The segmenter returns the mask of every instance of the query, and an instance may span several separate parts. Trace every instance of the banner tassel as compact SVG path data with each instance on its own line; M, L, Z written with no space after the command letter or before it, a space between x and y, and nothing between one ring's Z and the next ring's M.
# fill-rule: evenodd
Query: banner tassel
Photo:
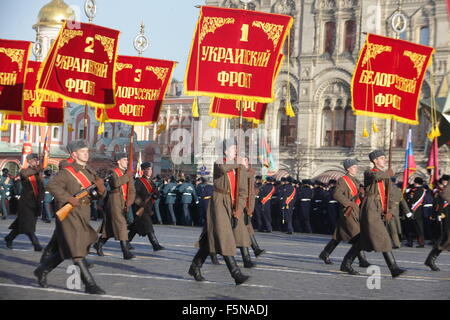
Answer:
M3 123L1 127L0 126L0 131L7 131L9 127L8 123Z
M363 135L362 133L363 137L367 138L368 136L369 138L369 133L366 127L363 129Z
M97 134L100 135L102 135L103 134L105 130L105 126L103 122L101 122L99 127L98 130Z
M428 138L432 141L433 140L441 135L441 133L439 129L439 127L435 126L434 126L431 131L427 134Z
M295 117L295 114L292 106L290 101L288 100L286 103L286 116L291 117Z
M198 118L199 116L198 103L198 99L199 98L195 97L192 105L192 115L194 118Z
M213 128L217 128L217 118L213 118L211 122L209 124L210 127Z
M156 133L158 134L158 135L164 131L165 131L166 127L166 125L164 124L160 124L162 125L159 125Z
M378 131L379 133L379 130L375 122L372 122L372 128L373 132L377 133Z

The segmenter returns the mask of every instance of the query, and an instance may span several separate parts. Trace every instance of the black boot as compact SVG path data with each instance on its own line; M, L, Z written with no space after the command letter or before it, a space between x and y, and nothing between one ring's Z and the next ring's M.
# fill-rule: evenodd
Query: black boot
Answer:
M424 264L429 267L430 267L432 271L440 271L440 270L436 265L435 263L436 259L442 251L436 248L433 248L429 254Z
M260 249L260 248L256 240L256 238L254 234L250 236L251 242L251 246L254 252L255 256L256 257L257 257L265 253L266 251L264 249Z
M80 270L81 279L82 281L85 285L85 293L94 294L105 294L106 292L99 287L96 283L88 268L85 258L80 260L81 261L74 263L79 266Z
M106 243L108 239L106 238L102 238L100 237L97 242L93 245L94 249L96 249L98 255L100 256L104 256L104 254L102 249L105 243Z
M35 234L36 233L28 233L27 235L29 238L34 248L34 252L35 251L39 252L43 250L42 246L40 244L38 239Z
M359 261L359 267L366 268L367 268L372 265L367 261L365 254L365 252L361 250L358 254L357 256Z
M241 247L240 250L241 252L244 265L244 268L251 268L257 266L251 260L251 259L248 247Z
M59 252L58 252L49 256L42 262L40 264L34 271L34 274L37 278L38 283L41 287L46 288L48 287L47 281L47 277L48 273L59 265L63 260L60 255Z
M13 245L12 247L13 240L17 237L18 233L13 229L4 239L6 243L6 247L10 249L13 249Z
M133 250L135 249L132 245L131 247L131 242L136 234L136 232L134 231L129 231L128 236L128 244L129 250Z
M326 246L322 252L320 253L319 258L323 260L325 263L326 264L333 264L333 263L329 258L329 257L334 250L340 242L341 241L339 241L332 239L331 239Z
M196 281L204 281L206 280L202 275L200 270L202 266L208 255L208 251L205 249L201 247L196 254L193 260L189 269L188 274L194 277Z
M359 249L357 245L352 245L352 246L345 256L340 267L340 271L346 272L351 275L359 275L359 272L358 272L352 268L352 264L357 255L358 255Z
M164 247L160 245L154 233L155 232L152 232L148 234L148 238L153 247L153 250L156 251L162 250L165 249Z
M211 262L215 265L219 265L221 264L218 259L217 256L217 254L213 253L215 254L210 254Z
M383 252L383 255L386 262L393 278L397 277L406 271L405 269L401 269L396 263L395 259L391 251L389 252Z
M234 257L235 256L223 256L224 259L231 275L234 279L236 284L237 285L241 284L247 281L250 277L246 275L242 274L238 266Z
M123 257L125 260L129 260L135 258L135 256L130 252L129 247L128 241L120 241L121 248L123 253Z

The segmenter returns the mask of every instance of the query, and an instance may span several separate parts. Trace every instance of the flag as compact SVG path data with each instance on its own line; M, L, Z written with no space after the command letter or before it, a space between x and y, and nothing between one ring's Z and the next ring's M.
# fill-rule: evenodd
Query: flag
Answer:
M434 48L409 42L376 35L368 34L364 46L361 51L353 76L351 85L352 105L355 114L394 120L416 126L419 122L418 113L418 102L425 73L430 63Z
M116 66L116 82L117 84L115 97L116 103L115 107L104 110L96 108L96 119L101 122L120 122L132 125L148 125L152 123L157 122L161 108L176 62L171 61L129 56L119 56Z
M427 168L430 172L430 179L429 184L432 189L437 185L437 181L439 180L439 165L438 160L439 156L438 145L438 138L434 138L430 149L429 157L427 165Z
M402 191L405 191L408 186L409 178L410 175L416 171L416 164L415 159L413 154L412 139L412 131L413 130L409 129L407 139L407 143L405 155L404 169L403 178L403 182Z
M28 141L27 131L26 128L24 131L24 135L22 153L21 169L25 169L28 167L28 163L26 158L27 156L28 155L32 153L32 144L29 142Z
M185 94L194 96L202 95L227 99L243 100L267 103L274 102L274 76L277 70L278 59L285 40L293 23L293 18L288 15L284 15L237 9L202 6L193 39L185 75Z
M44 168L45 169L48 165L50 154L50 147L48 139L49 129L48 127L44 143L43 150L43 161L42 168Z
M26 77L26 72L31 42L27 41L8 40L0 39L0 112L7 114L21 114L23 106L23 94Z
M58 97L65 100L83 105L88 104L98 108L112 108L115 104L114 92L115 86L115 67L117 54L119 31L98 26L93 24L70 21L65 21L58 35L38 73L36 89L38 93ZM40 106L42 101L37 99L32 105ZM74 25L79 25L79 28L73 28Z
M141 150L140 148L139 153L138 160L136 169L135 178L138 178L143 176L143 170L141 169L142 159Z

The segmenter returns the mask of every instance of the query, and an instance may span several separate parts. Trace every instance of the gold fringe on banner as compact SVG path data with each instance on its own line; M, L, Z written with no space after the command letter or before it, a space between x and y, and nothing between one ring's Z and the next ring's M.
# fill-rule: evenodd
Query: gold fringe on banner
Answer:
M1 127L0 126L0 131L7 131L9 127L9 124L7 123L3 123Z
M369 137L369 133L366 127L364 127L363 131L362 136L366 138Z
M192 105L192 115L194 118L198 118L199 116L198 103L198 99L199 98L195 97Z
M105 130L105 126L103 122L101 122L99 127L98 130L97 134L100 135L102 135L103 134Z
M292 106L290 101L288 100L286 103L286 115L289 117L295 117L295 114Z

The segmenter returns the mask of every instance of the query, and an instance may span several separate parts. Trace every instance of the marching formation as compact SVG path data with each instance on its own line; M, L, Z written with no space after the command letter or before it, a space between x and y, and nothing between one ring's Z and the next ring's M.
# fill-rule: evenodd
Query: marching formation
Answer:
M126 153L117 153L115 159L117 166L113 168L103 168L100 173L89 167L89 145L83 140L75 140L67 146L70 158L61 162L59 172L46 183L45 190L42 181L45 177L36 154L28 155L29 168L20 170L22 189L18 205L17 217L10 227L11 231L4 239L8 248L12 249L14 238L20 234L28 235L36 251L43 251L39 264L34 272L40 286L47 287L47 275L65 259L70 259L79 267L82 281L85 285L85 293L105 294L104 290L96 283L90 270L92 266L86 259L92 245L99 256L104 256L103 247L108 239L113 238L119 241L125 260L134 259L131 242L136 235L148 237L154 251L163 250L156 237L152 219L160 194L152 178L152 164L147 162L141 165L142 177L135 179L133 173L127 170L128 160ZM348 158L343 164L346 174L339 178L332 193L333 199L338 203L336 227L329 242L318 257L328 264L333 264L330 258L333 251L342 240L350 243L351 247L343 259L340 270L352 275L360 274L351 265L357 256L361 267L365 268L371 265L363 252L381 252L394 279L406 271L398 266L392 252L399 238L391 237L392 231L399 232L392 225L398 218L400 205L418 231L417 236L420 247L423 240L419 219L424 203L423 187L414 186L407 194L407 203L404 203L403 193L390 181L393 175L392 169L386 169L386 156L382 150L376 150L368 154L374 168L364 171L364 183L358 180L358 160ZM250 166L247 157L238 155L236 141L224 140L224 158L214 163L212 195L206 209L205 222L197 244L198 249L187 272L197 281L204 281L201 271L202 266L209 255L215 264L220 264L217 259L218 254L222 256L231 275L237 285L247 282L250 278L242 272L235 259L236 251L240 249L244 268L253 268L255 264L250 257L249 247L257 257L266 252L257 243L253 226L257 222L256 215L258 205L262 213L263 226L270 228L270 218L264 212L266 204L275 193L275 187L270 184L261 185L255 181L255 169ZM449 176L444 175L441 180L442 184L434 192L434 214L442 225L441 233L424 263L432 270L439 271L435 261L443 250L450 250L448 215L450 196ZM56 215L54 232L44 251L35 235L37 216L41 211L46 193L54 197ZM293 197L300 197L300 207L311 198L303 198L305 192L296 194L296 188L291 186L277 215L290 220ZM103 220L97 231L90 225L92 201L101 201L105 204ZM292 224L286 221L286 233L292 233ZM390 196L388 206L384 200L388 192ZM417 186L421 180L415 179Z

